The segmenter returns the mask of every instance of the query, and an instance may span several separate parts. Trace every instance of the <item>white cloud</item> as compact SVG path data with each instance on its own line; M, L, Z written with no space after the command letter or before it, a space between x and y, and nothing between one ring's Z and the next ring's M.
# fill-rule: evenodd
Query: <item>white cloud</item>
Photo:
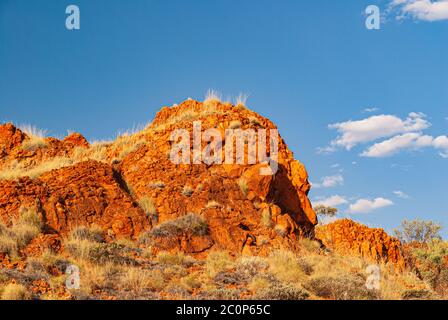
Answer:
M392 156L404 150L421 150L421 149L430 147L440 150L439 154L444 158L448 158L448 136L440 136L435 138L431 136L418 133L406 133L408 134L398 135L389 139L375 144L369 147L368 149L361 153L361 156L366 157L380 158Z
M355 203L350 205L349 208L348 212L351 213L368 213L381 208L391 206L394 204L391 200L383 198L380 197L373 200L374 201L367 199L360 199L355 202Z
M410 196L402 191L396 190L398 191L393 191L394 194L398 197L404 199L409 199L410 197Z
M336 195L323 199L314 202L314 206L321 205L323 205L329 207L336 207L340 205L347 204L348 202L343 196Z
M367 108L362 111L365 113L372 113L380 110L379 109L379 108L374 107L372 108Z
M314 183L311 185L315 188L328 188L335 187L339 185L343 185L344 181L344 179L342 175L335 175L331 176L326 176L321 179L321 183Z
M330 143L330 146L320 149L320 152L331 152L340 147L350 150L358 144L371 142L381 138L385 138L404 133L421 131L431 126L431 124L425 119L425 115L421 113L412 112L405 120L393 115L377 115L364 119L356 121L351 120L346 122L337 123L329 125L329 128L337 130L340 135Z
M415 19L429 21L448 20L448 0L434 0L436 1L428 0L392 0L390 5L391 9L398 9L399 13L397 17L399 20L409 16Z

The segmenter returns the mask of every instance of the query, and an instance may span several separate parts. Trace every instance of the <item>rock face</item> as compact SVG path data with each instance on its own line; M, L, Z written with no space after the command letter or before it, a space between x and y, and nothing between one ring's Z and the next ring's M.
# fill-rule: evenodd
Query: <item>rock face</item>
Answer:
M46 232L51 233L65 234L75 227L82 225L96 225L101 226L109 237L123 236L136 238L141 231L149 227L148 219L143 211L119 183L115 174L110 166L93 161L88 161L71 166L48 172L36 179L22 178L15 181L0 181L0 218L4 224L11 224L18 216L21 207L36 208L45 224Z
M201 161L196 164L175 164L170 157L173 145L172 134L176 130L184 130L188 138L191 163L198 156L194 154L193 122L201 124L197 132L204 136L208 128L225 138L227 129L250 130L258 134L266 129L265 147L269 158L272 142L269 138L277 128L271 121L244 107L212 101L202 103L191 99L177 106L161 108L150 126L139 132L119 137L115 142L90 145L83 136L75 133L62 140L47 137L32 145L32 138L11 124L0 125L0 182L0 221L10 225L18 216L22 207L35 207L45 224L45 234L34 242L30 250L35 251L47 242L58 248L58 238L79 225L96 225L102 228L107 240L123 237L136 239L144 233L172 222L192 215L207 224L207 232L193 234L194 225L182 230L177 227L171 237L157 237L153 239L155 248L199 254L215 249L222 249L244 254L267 254L272 248L298 249L298 241L301 237L314 236L317 217L307 196L310 189L306 169L293 155L281 137L278 142L278 169L274 175L261 175L267 166L259 162L248 164L248 155L254 153L244 144L245 164L208 164ZM317 229L317 235L325 245L341 252L361 255L377 260L381 259L401 265L403 261L399 242L379 229L369 229L346 219ZM200 150L205 150L211 142L199 140ZM221 152L234 141L223 140ZM37 168L41 171L26 174ZM20 171L20 175L14 176L15 171Z
M400 269L405 268L405 261L402 248L400 241L395 238L389 236L383 229L377 228L368 228L368 227L347 219L343 219L329 224L317 227L315 233L317 238L321 240L324 245L342 254L361 256L369 259L374 262L390 262Z
M230 127L242 129L277 129L272 122L245 108L238 108L227 104L213 103L207 106L197 101L187 101L180 105L169 108L164 108L158 113L148 131L146 138L150 142L125 158L120 165L122 176L138 199L147 198L152 200L156 208L159 223L169 221L191 213L204 217L209 225L212 248L227 249L233 252L243 252L262 253L273 247L296 247L298 238L312 232L317 219L307 196L310 186L305 168L301 163L294 159L292 153L281 139L278 148L278 172L272 176L259 175L262 164L247 165L229 164L210 165L204 164L173 164L169 157L172 144L169 137L175 129L184 129L191 133L193 129L192 121L201 121L201 133L210 128L217 129L224 138L226 129ZM199 241L198 251L202 250L203 241ZM190 250L195 251L194 244L189 243ZM203 149L207 145L202 143Z
M199 237L181 233L170 239L160 240L159 246L171 249L199 253L213 248L229 250L236 253L263 253L272 248L281 247L296 249L298 239L306 235L312 235L317 219L307 195L310 189L307 173L303 165L297 161L282 139L278 143L278 171L272 176L259 175L265 164L174 164L169 158L172 142L170 136L175 129L185 129L191 134L193 129L193 121L201 121L201 134L207 129L214 128L225 136L225 129L266 129L268 139L271 129L277 129L271 121L244 107L237 107L215 101L205 103L189 100L178 106L163 108L156 116L152 124L144 130L106 146L104 150L97 150L98 146L91 146L80 134L73 134L63 140L46 137L44 145L31 148L23 148L22 144L31 138L9 123L0 127L0 171L17 167L24 171L60 158L66 159L64 164L32 179L26 176L0 181L0 220L10 225L17 217L21 207L36 207L46 224L46 233L66 235L74 226L95 224L102 227L107 237L130 237L135 239L142 233L162 223L179 219L189 214L193 214L205 220L208 225L208 234ZM93 151L95 161L82 158L67 162L86 150ZM137 206L144 201L152 205L154 213ZM267 138L266 147L269 156L270 142ZM208 142L202 142L200 147L205 148Z

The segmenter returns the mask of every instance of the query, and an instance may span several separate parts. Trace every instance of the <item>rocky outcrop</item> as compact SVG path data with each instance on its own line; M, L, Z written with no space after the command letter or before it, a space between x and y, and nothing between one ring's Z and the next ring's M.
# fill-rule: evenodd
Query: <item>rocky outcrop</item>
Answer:
M296 249L299 238L313 233L317 219L307 195L310 189L307 172L302 164L296 160L282 139L278 143L278 171L273 175L261 175L260 171L267 164L174 164L169 157L172 145L171 134L175 129L184 129L192 136L193 121L201 121L201 134L212 127L225 137L226 128L258 131L262 129L267 131L266 144L267 156L270 156L270 130L278 129L271 121L244 107L212 101L206 103L190 100L177 106L161 108L150 126L140 132L120 138L110 144L91 146L80 134L73 134L62 140L47 138L37 147L25 148L21 145L31 138L10 124L0 126L0 142L2 149L0 160L0 169L15 170L18 166L22 172L58 158L64 159L63 165L52 164L57 169L41 174L36 174L37 178L21 177L0 181L0 220L9 224L18 216L20 207L36 206L45 221L48 233L65 234L77 225L98 224L110 238L125 236L135 238L144 231L164 222L175 220L192 213L207 221L209 234L202 238L179 235L169 241L169 248L192 252L201 252L213 248L227 249L233 252L262 253L276 247ZM153 212L140 208L136 203L145 201L154 207ZM201 149L206 147L207 142L201 141ZM167 246L167 240L161 242L162 248ZM246 160L250 149L245 148ZM102 161L85 160L91 158Z
M88 161L71 166L48 172L36 179L23 178L13 181L0 181L0 218L3 223L10 224L18 217L21 208L36 208L42 218L47 233L56 233L64 235L76 226L85 225L97 225L103 228L108 237L131 237L136 238L139 233L150 226L146 215L120 183L117 179L117 175L110 166L93 161Z
M77 133L74 133L61 140L52 137L40 139L42 145L34 147L23 147L24 143L33 139L13 125L9 123L0 126L0 170L29 169L35 167L44 162L57 158L69 158L73 156L74 150L78 147L88 148L89 144L83 136Z
M10 151L20 145L26 139L26 135L20 130L10 123L6 124L0 126L0 158L4 158Z
M231 127L241 129L277 129L272 122L245 108L238 108L228 104L215 103L206 105L196 101L187 101L178 106L163 108L156 116L145 137L148 143L126 157L120 164L120 172L137 199L148 198L154 203L159 223L176 219L189 213L193 213L203 217L207 221L215 248L227 249L233 252L243 252L262 253L273 247L286 247L294 249L300 237L312 232L317 219L307 196L310 186L304 166L294 158L292 153L280 138L278 149L278 172L271 176L260 175L260 168L263 164L246 165L234 164L208 165L204 163L198 164L174 164L169 157L172 144L169 137L175 129L186 129L192 137L193 121L201 121L201 134L213 127L225 138L225 130ZM205 148L207 144L203 142L201 147Z
M406 265L401 244L399 240L388 235L383 229L377 228L371 228L347 219L342 219L326 225L319 225L316 229L315 233L317 238L320 239L325 246L337 252L342 254L360 256L369 259L374 262L380 262L380 261L393 263L398 269L403 269Z
M260 161L248 165L248 156L251 151L246 142L244 150L244 164L229 163L217 164L200 161L194 164L176 164L171 160L173 146L172 133L183 129L189 138L188 150L190 163L197 157L194 152L193 121L201 124L196 129L199 134L199 148L202 152L211 143L202 137L208 129L214 129L223 139L220 151L223 161L226 144L235 143L226 139L226 129L266 132L265 147L269 158L271 142L270 136L277 128L271 121L244 107L212 101L204 103L188 100L177 106L162 108L149 127L132 135L125 136L103 146L90 146L84 137L75 132L62 140L47 138L35 148L22 146L30 137L10 124L0 126L0 168L19 166L23 172L52 160L63 159L63 164L33 179L26 177L0 181L0 220L10 225L17 217L21 207L36 207L46 225L45 233L63 236L78 225L98 225L103 229L107 239L122 237L138 238L143 232L169 221L175 221L191 214L204 220L208 226L208 234L195 235L185 232L177 232L170 238L157 238L154 245L162 250L177 250L195 254L203 253L211 249L225 249L235 253L252 254L264 254L275 248L298 249L298 239L305 236L313 236L317 219L307 195L310 189L306 169L293 155L281 137L278 142L278 170L272 175L263 175L262 170L268 166ZM349 220L342 220L317 228L316 234L326 246L342 253L361 255L376 261L383 260L400 266L404 265L400 243L380 229L371 229ZM102 161L86 160L90 157ZM43 246L36 242L35 247Z

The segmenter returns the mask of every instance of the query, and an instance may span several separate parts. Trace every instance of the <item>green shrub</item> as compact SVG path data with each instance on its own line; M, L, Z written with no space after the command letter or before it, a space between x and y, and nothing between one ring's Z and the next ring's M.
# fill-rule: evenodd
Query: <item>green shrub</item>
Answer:
M412 221L404 220L401 225L401 229L394 229L394 233L397 238L401 241L405 243L415 242L426 243L437 239L441 239L440 232L443 227L439 224L432 221L425 221L418 219Z
M421 247L412 249L410 253L413 258L416 259L416 264L418 268L418 271L422 278L435 290L442 293L448 292L448 267L446 264L448 257L448 243L437 239L431 241L428 243L421 246Z

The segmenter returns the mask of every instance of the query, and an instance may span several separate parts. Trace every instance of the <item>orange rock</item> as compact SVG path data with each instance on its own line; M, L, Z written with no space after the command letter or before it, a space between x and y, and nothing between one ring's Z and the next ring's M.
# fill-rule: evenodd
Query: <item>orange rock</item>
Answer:
M315 232L315 236L322 241L324 245L342 254L352 255L364 257L372 261L377 262L383 261L392 263L400 269L404 269L406 264L401 243L398 239L391 237L382 229L378 228L370 228L348 219L343 219L326 225L316 227Z
M160 223L178 218L189 213L194 213L203 217L209 225L210 235L204 236L182 234L173 239L160 241L159 246L199 254L212 249L225 249L237 253L249 250L255 254L264 254L274 247L284 247L294 250L298 248L298 239L311 232L318 221L307 196L310 186L305 167L296 160L281 137L278 143L278 172L272 176L260 176L260 168L266 164L211 164L177 165L170 161L169 157L172 144L170 136L174 129L185 129L191 134L194 120L201 120L201 133L212 128L223 134L234 124L242 129L266 129L269 139L270 130L277 130L276 126L269 120L248 109L215 102L206 104L191 100L174 107L161 108L150 126L135 135L135 145L130 145L127 150L120 149L121 140L115 145L106 148L104 160L108 164L90 160L45 173L33 180L26 177L11 181L0 181L0 220L8 224L18 217L20 206L36 206L46 224L45 233L63 236L78 225L97 225L103 228L108 238L121 237L137 238L142 231L150 229L152 223L136 202L145 197L152 201L157 212L154 223ZM20 146L27 136L12 125L0 126L0 169L18 162L23 168L30 168L57 157L72 157L77 147L89 148L88 142L80 134L73 134L62 140L47 138L43 147L24 150ZM26 254L33 254L45 246L48 239L38 238L26 248ZM268 207L273 225L263 223L263 211ZM275 224L286 232L280 234L274 231ZM267 139L266 150L270 150L271 141ZM241 185L241 179L247 184L247 189ZM201 149L205 148L207 142L201 142ZM249 150L245 150L246 160Z
M18 217L20 206L31 207L37 206L37 210L41 213L42 219L45 223L46 232L53 233L65 234L78 225L98 225L106 231L111 229L114 236L121 237L131 237L136 238L141 231L150 227L149 222L144 212L133 200L116 179L116 175L110 166L94 161L88 161L71 166L48 172L37 179L22 178L15 181L0 181L0 218L4 223L9 224Z
M298 238L309 233L318 221L307 196L310 186L307 173L303 165L295 159L283 140L279 138L278 155L279 170L274 176L261 176L259 170L264 164L243 165L235 164L214 164L176 165L171 162L168 156L172 145L170 136L174 129L186 129L192 137L193 121L201 120L201 132L211 128L216 128L223 133L232 122L238 122L241 129L277 129L272 122L250 110L234 107L228 104L214 103L211 111L207 111L210 106L191 100L174 107L165 107L159 111L150 127L146 130L148 143L123 159L119 166L119 171L138 199L145 197L152 199L157 210L159 222L169 221L189 213L201 215L209 224L213 248L227 249L233 252L242 252L248 236L254 240L250 250L256 253L267 252L272 246L282 246L292 249L296 249ZM262 222L262 210L260 203L274 203L279 212L274 213L285 217L278 219L278 223L285 226L288 235L284 237L273 232L272 228L264 226ZM190 186L195 191L188 197L182 192L186 186ZM164 188L151 187L156 180L163 182ZM219 203L219 208L211 208L206 205L212 201ZM238 183L242 180L247 184L247 190L243 190ZM258 238L271 239L269 243L257 240ZM269 139L265 149L269 151ZM203 141L202 148L207 145ZM248 151L246 147L246 160Z

